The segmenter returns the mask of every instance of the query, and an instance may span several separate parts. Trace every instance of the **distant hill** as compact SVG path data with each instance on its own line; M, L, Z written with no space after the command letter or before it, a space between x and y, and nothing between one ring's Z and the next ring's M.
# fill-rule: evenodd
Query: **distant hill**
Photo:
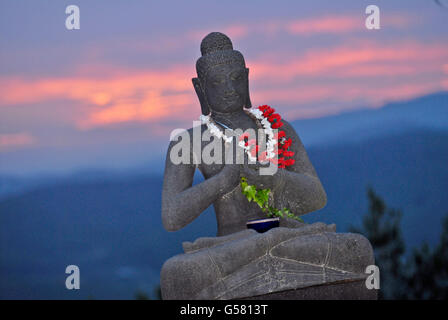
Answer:
M37 172L64 175L79 170L87 171L98 168L109 171L106 175L110 175L112 171L130 171L137 169L142 172L150 172L155 173L163 171L164 160L168 139L168 135L164 141L152 141L148 139L124 143L112 142L99 145L90 143L74 146L68 146L24 148L2 153L0 157L0 176L13 174L7 183L3 183L0 177L0 196L26 190L39 184L47 184L51 182L47 176L37 177L34 181L30 181L29 176ZM302 140L307 148L361 142L367 139L398 134L418 129L427 129L448 131L448 91L428 95L408 101L389 103L379 108L367 108L326 117L293 121L287 117L297 130ZM279 112L283 115L282 109L278 108ZM26 176L21 179L17 175ZM90 174L98 175L91 171Z
M122 175L109 179L101 174L90 180L70 178L48 186L9 196L0 202L0 298L133 298L138 289L150 293L158 282L160 267L167 258L181 252L181 242L203 236L212 236L216 234L216 225L211 207L189 226L179 232L169 233L163 230L160 217L160 205L162 176L143 174ZM370 183L389 205L404 210L403 229L407 244L414 245L425 239L432 243L438 239L441 217L448 212L448 205L445 201L448 188L448 132L415 128L404 132L398 132L366 139L362 141L308 148L308 152L328 194L328 207L303 217L307 222L320 221L337 223L339 231L345 231L349 225L359 223L362 215L367 211L366 186ZM76 263L81 269L81 291L69 291L64 288L65 266Z
M189 227L179 233L169 233L163 230L160 216L161 176L133 176L126 179L107 181L65 183L32 191L23 195L12 197L0 202L0 298L18 297L27 298L131 298L139 290L151 292L158 283L159 271L163 262L171 256L181 251L181 242L187 238L193 240L196 234L205 233L196 227ZM75 264L80 267L82 275L82 288L79 292L65 290L65 267L70 264ZM212 221L210 236L216 234Z
M313 119L296 120L292 122L306 146L322 146L360 142L377 137L384 137L407 132L418 129L426 129L448 131L448 92L440 92L407 101L389 103L377 109L363 109L356 111L346 112L336 115Z
M405 239L408 246L414 246L424 240L434 243L439 239L441 217L448 214L448 204L445 200L445 196L448 189L448 132L442 132L426 130L417 130L387 137L381 137L364 141L363 143L315 148L310 150L310 157L326 190L328 198L328 205L323 209L305 216L306 221L334 221L345 231L350 224L359 224L363 214L367 212L367 205L366 188L369 184L385 201L387 206L403 210L403 230Z

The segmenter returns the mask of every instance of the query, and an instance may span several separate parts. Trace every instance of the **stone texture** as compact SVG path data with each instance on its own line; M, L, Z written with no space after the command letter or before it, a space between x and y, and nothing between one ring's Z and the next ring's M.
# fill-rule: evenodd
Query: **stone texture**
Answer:
M344 281L333 283L314 286L292 290L283 291L265 294L264 295L241 298L243 300L378 300L378 290L372 289L370 290L366 288L364 280L359 280L357 281Z
M163 265L161 277L163 288L163 299L238 299L332 283L343 281L365 281L365 267L374 263L372 249L368 240L359 234L338 234L331 232L319 232L323 224L317 224L295 229L278 227L262 234L247 232L245 238L240 237L207 247L171 258Z

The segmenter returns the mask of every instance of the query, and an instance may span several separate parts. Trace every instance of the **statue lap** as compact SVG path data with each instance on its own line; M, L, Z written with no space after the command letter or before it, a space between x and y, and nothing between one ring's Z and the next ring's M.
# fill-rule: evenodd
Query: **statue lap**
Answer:
M268 297L275 298L275 293L279 297L294 299L300 296L309 298L302 289L318 286L330 285L335 294L342 294L345 284L350 287L356 286L358 290L350 290L342 296L349 298L376 298L376 295L365 288L365 268L369 265L374 264L372 248L368 240L360 234L339 234L334 232L334 226L328 226L322 223L309 224L296 229L279 227L260 234L252 230L242 231L227 237L207 238L201 238L192 243L184 243L185 254L180 254L166 261L161 272L162 299L244 299ZM329 299L333 298L328 291L323 289Z

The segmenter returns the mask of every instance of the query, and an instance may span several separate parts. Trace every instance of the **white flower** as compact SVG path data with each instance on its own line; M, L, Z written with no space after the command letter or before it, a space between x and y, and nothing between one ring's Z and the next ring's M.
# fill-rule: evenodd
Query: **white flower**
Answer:
M262 115L262 112L258 109L252 109L254 110L249 110L249 112L253 114L253 115L259 119L261 119Z
M262 124L264 128L270 128L270 122L265 118L264 117L261 121Z
M261 123L265 132L268 137L268 141L266 143L266 151L267 159L272 159L277 155L273 152L277 141L274 137L274 133L271 127L271 123L263 115L262 111L258 109L251 109L247 111L247 112L255 116ZM210 116L201 115L200 118L201 123L206 125L211 134L218 138L223 139L227 143L233 142L233 136L229 137L225 135L223 131L221 131L219 127L216 126ZM245 145L245 141L238 141L238 146L245 150L245 151L248 156L249 160L255 162L257 157L253 157L250 152L251 147Z
M206 124L210 123L210 116L200 115L200 119L201 123Z

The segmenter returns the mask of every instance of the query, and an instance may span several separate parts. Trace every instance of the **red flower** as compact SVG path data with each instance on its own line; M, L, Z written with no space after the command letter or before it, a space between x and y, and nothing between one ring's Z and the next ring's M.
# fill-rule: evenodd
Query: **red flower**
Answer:
M278 140L279 139L283 137L285 137L285 132L283 131L279 131L275 133L274 134L274 139Z
M268 117L268 121L272 123L274 120L278 122L279 120L280 122L281 118L279 114L274 113Z
M263 116L266 117L267 117L276 111L275 110L275 109L268 106L263 112Z
M283 144L283 148L285 149L289 148L289 147L292 143L292 142L291 138L288 138Z
M284 131L276 131L274 134L274 139L278 141L274 148L273 152L277 155L277 157L271 158L267 159L267 152L265 151L258 155L258 159L261 161L269 160L271 162L275 164L280 168L284 168L287 166L293 165L296 161L293 159L285 159L285 157L290 157L294 156L294 152L288 150L292 143L291 137L280 143L281 138L286 138L286 135ZM271 124L271 129L277 129L283 126L280 115L275 113L275 109L270 107L269 105L263 105L258 107L259 110L262 111L263 115ZM250 142L250 145L255 144L255 147L250 150L252 156L255 156L259 151L258 145L252 142L253 138ZM245 142L249 137L247 134L245 137ZM249 145L249 142L246 142L246 145ZM283 155L280 158L279 155Z
M278 165L279 168L285 168L286 164L285 166L285 161L284 157L280 157L282 158L279 158Z
M277 165L278 165L279 168L285 168L287 164L285 163L293 163L294 160L292 159L289 160L293 160L293 161L289 161L284 159L284 157L279 157L281 158L273 158L267 159L271 162Z
M274 129L276 129L282 126L284 124L280 121L274 123L270 126Z

